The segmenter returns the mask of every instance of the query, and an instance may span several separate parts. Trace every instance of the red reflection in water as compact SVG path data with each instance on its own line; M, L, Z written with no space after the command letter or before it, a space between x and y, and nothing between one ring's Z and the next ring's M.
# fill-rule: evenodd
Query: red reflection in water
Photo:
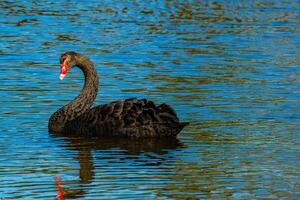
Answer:
M64 200L64 192L62 187L63 183L60 177L58 176L56 176L54 177L56 186L57 192L56 200Z

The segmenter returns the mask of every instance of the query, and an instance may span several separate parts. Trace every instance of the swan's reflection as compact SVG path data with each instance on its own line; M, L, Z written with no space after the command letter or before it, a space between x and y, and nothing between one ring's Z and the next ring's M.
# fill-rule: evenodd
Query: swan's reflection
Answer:
M123 138L95 138L73 137L63 137L66 142L66 148L78 151L78 155L74 159L78 160L80 166L79 173L79 177L78 181L66 182L64 189L64 194L65 198L71 198L82 197L86 192L82 187L78 188L78 185L87 184L91 183L95 175L95 167L94 163L95 159L109 159L114 159L113 156L118 156L118 158L125 162L124 159L127 160L138 157L139 155L144 154L150 153L155 156L155 161L157 162L152 162L150 157L149 160L138 162L138 166L145 165L160 165L167 161L174 159L172 154L166 156L166 152L167 153L172 150L183 147L183 145L178 139L174 138L157 138L135 139L135 140ZM114 154L108 156L110 157L108 158L106 153L105 157L101 158L93 157L93 151L98 150L112 150L114 149L118 149L118 155ZM77 185L76 189L72 188L72 185ZM59 137L59 135L55 135L55 137ZM105 162L106 164L110 162Z

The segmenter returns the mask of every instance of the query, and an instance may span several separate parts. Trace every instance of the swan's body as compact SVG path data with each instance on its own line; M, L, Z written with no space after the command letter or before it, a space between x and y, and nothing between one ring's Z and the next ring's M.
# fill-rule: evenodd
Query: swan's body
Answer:
M85 84L79 96L78 96L72 101L54 113L50 117L48 126L50 132L71 135L78 135L112 137L169 137L176 136L183 128L188 123L180 123L174 110L168 104L162 104L157 106L151 101L144 99L139 99L133 98L120 101L116 101L106 105L98 106L92 108L92 104L96 97L98 89L98 78L96 70L91 62L86 57L74 52L67 52L61 56L61 74L60 78L63 79L69 69L74 66L78 67L83 71L85 78Z

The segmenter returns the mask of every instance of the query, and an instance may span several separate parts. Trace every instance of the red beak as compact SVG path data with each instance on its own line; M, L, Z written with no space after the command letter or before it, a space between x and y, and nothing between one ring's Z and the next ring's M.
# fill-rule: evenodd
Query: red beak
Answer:
M68 64L67 66L66 61L65 61L61 64L60 65L60 74L59 79L62 80L63 80L63 79L66 75L69 69Z

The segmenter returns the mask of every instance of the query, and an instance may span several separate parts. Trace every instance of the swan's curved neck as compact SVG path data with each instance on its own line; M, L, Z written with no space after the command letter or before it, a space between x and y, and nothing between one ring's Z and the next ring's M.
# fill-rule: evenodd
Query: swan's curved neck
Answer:
M56 132L62 132L64 126L67 122L72 120L83 114L85 112L90 109L97 95L98 87L98 78L96 70L94 66L91 61L84 57L79 57L77 60L77 66L82 70L84 74L85 80L83 88L78 96L73 100L61 108L52 115L49 121L49 130Z
M85 79L83 88L81 92L74 100L67 104L67 105L63 107L68 110L68 112L70 115L68 120L71 120L75 118L83 113L89 109L90 109L97 95L98 87L98 78L96 70L92 63L87 59L85 58L81 58L83 59L79 59L78 63L80 64L76 65L83 71Z

